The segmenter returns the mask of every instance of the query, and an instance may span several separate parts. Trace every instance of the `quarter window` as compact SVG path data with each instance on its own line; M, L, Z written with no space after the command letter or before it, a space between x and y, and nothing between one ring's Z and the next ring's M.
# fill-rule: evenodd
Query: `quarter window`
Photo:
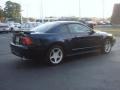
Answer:
M91 29L88 27L84 25L80 24L69 24L68 26L70 30L71 33L85 33L90 32Z

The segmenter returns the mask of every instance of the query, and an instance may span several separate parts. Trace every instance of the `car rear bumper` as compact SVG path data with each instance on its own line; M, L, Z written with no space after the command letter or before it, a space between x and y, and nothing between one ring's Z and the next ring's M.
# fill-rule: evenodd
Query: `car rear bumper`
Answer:
M14 43L10 43L11 51L13 54L17 56L22 58L33 59L37 59L43 57L45 54L43 49L34 48L30 48L25 46L19 45L15 45Z

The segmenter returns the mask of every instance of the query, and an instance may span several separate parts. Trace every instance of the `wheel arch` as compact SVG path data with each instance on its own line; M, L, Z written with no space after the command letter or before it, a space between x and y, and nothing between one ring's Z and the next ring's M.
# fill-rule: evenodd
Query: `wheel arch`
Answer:
M104 43L106 40L110 40L110 41L112 45L112 37L108 36L103 36L103 40L102 44L104 45Z
M50 44L48 48L47 47L47 51L52 47L57 45L62 47L62 48L64 52L64 54L66 54L65 50L66 52L65 46L63 42L55 42L51 44Z

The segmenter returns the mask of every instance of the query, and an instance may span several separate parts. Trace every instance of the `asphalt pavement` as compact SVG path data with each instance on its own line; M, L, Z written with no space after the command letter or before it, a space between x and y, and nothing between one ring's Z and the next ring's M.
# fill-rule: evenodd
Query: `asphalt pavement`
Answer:
M101 54L97 53L87 54L76 56L66 58L64 63L56 66L48 66L42 63L38 63L30 61L23 61L18 57L12 55L10 51L9 44L11 40L12 34L0 34L0 90L120 90L120 38L117 37L117 41L115 46L113 48L111 53L107 54Z

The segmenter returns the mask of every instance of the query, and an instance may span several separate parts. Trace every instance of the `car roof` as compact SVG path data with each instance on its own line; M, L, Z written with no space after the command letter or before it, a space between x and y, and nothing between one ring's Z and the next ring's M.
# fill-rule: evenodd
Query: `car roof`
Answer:
M53 23L61 24L65 24L74 23L78 23L83 24L77 21L54 21Z
M54 27L59 25L70 24L80 24L85 25L83 23L76 21L55 21L51 22L47 22L43 24L47 24L45 25L50 24Z

